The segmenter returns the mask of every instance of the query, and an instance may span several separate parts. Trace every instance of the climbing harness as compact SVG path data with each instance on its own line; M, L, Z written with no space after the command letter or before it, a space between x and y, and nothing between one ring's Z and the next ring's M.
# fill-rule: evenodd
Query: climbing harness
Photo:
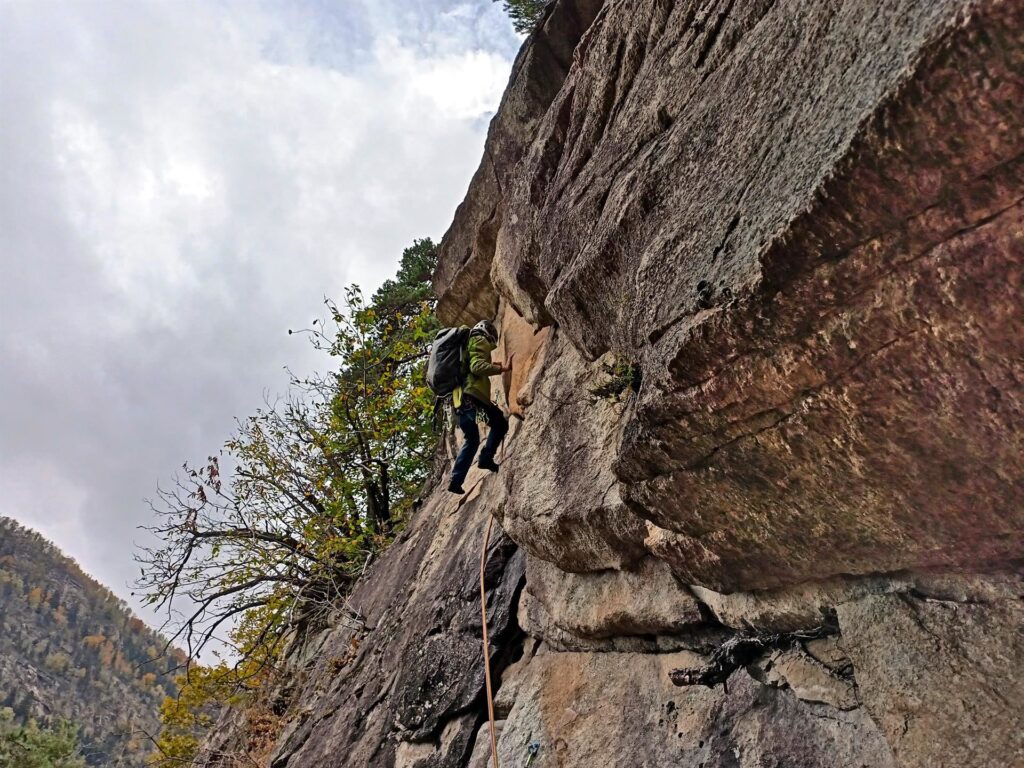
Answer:
M485 582L485 569L486 557L494 518L488 514L488 522L480 559L480 591L485 678L492 759L494 768L501 768L498 759L492 686L490 665L489 646Z

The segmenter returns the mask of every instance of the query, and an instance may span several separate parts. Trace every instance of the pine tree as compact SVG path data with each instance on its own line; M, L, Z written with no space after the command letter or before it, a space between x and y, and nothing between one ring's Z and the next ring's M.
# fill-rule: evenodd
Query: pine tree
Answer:
M41 729L33 723L23 727L13 725L13 714L9 711L0 711L0 764L6 768L82 768L86 765L78 744L77 729L69 723L63 722L52 729Z
M535 29L542 16L547 4L546 0L502 0L504 9L512 21L516 31L522 34L529 34Z

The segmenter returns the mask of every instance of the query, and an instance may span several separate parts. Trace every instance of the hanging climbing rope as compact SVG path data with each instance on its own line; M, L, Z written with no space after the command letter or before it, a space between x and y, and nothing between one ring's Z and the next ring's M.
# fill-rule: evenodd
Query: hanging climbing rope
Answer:
M494 768L500 768L497 751L497 745L490 663L488 627L485 582L485 571L486 557L494 518L488 515L488 522L480 558L480 594L485 678L492 760Z
M494 518L488 514L488 522L481 551L479 580L483 647L483 655L491 751L493 768L500 768L497 750L497 743L490 661L485 572L487 554ZM498 449L500 453L500 460L504 462L505 435L502 436Z

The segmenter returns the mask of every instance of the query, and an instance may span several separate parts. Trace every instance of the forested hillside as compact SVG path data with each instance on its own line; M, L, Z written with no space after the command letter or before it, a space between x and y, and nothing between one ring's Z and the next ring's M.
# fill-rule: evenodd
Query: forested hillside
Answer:
M43 537L10 519L0 517L0 710L9 708L19 724L34 720L44 726L70 719L79 729L79 741L89 766L142 766L152 746L147 734L156 735L158 711L164 696L175 693L173 675L166 674L176 661L161 656L165 642L130 612L126 604L84 572Z

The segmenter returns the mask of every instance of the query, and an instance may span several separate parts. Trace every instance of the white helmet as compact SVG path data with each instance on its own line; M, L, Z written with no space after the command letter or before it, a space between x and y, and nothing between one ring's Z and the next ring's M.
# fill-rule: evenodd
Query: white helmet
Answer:
M489 320L482 320L475 325L471 331L471 335L480 335L487 339L492 345L497 345L498 339L498 334L495 325Z

